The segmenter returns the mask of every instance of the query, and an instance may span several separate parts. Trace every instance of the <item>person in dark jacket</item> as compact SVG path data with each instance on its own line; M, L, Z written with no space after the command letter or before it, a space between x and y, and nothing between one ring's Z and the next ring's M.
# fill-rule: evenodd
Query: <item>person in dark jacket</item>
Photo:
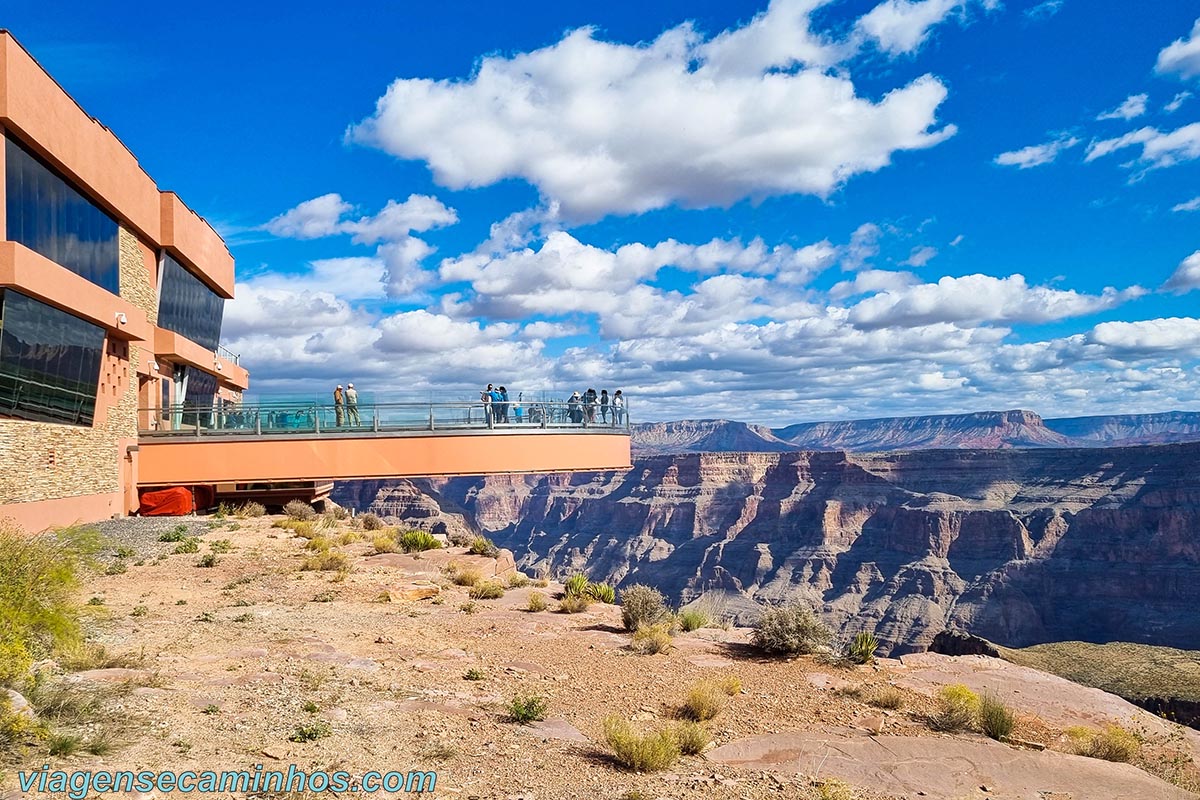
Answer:
M602 422L607 424L610 402L610 401L607 389L602 389L600 394L599 404Z

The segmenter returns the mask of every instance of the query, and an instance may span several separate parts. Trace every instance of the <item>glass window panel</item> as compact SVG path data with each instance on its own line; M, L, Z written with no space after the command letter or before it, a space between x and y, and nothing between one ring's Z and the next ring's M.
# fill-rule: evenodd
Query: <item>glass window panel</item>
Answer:
M89 425L93 422L105 334L103 329L12 290L0 291L0 415L25 419Z
M214 352L218 349L223 313L224 300L171 256L164 253L161 280L158 320L159 326L180 334Z
M6 134L6 218L9 237L113 293L119 294L119 251L117 222L78 191L64 178Z

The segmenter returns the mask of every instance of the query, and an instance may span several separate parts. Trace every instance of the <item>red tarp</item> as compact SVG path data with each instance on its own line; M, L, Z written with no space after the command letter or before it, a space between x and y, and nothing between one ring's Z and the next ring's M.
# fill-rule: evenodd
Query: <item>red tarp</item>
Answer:
M139 514L143 516L180 516L194 513L195 507L191 490L183 487L175 487L166 489L144 492L140 498Z

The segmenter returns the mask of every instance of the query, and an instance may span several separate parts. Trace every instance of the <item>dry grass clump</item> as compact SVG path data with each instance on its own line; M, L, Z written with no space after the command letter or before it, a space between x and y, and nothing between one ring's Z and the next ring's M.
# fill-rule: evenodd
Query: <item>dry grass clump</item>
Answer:
M740 678L734 675L727 675L719 679L717 685L729 696L735 696L739 694L743 691L743 686Z
M817 800L855 800L856 796L855 792L848 784L836 779L822 779L816 784Z
M398 552L400 548L395 538L393 532L384 532L374 536L372 540L372 546L376 554L391 553Z
M364 530L369 531L373 531L382 530L385 526L384 522L376 515L372 513L367 513L358 517L360 523Z
M503 597L505 590L499 583L492 581L482 581L474 585L469 592L469 597L473 599L497 599Z
M668 730L639 734L621 717L611 716L604 719L604 728L605 740L611 749L616 760L628 769L645 773L660 771L668 768L677 762L681 754L680 744L673 732Z
M452 580L454 584L461 586L475 586L482 578L482 574L479 569L455 563L452 563L446 567L447 576Z
M979 711L979 719L980 727L984 734L993 739L1000 741L1007 739L1011 734L1016 724L1016 718L1011 709L994 694L987 692L981 697Z
M522 588L530 584L530 580L527 576L520 572L515 572L507 578L507 582L508 588Z
M1137 735L1115 724L1111 724L1101 731L1082 726L1074 726L1065 731L1069 741L1070 753L1114 762L1127 763L1132 761L1140 754L1142 743Z
M338 535L337 542L340 545L348 545L360 541L361 537L356 531L346 531Z
M752 635L752 644L767 653L789 655L804 655L811 654L827 646L832 638L831 630L819 620L810 608L798 603L767 609L758 620Z
M938 694L938 708L930 720L930 727L937 731L956 732L972 729L977 722L980 708L980 698L975 692L962 684L952 684L943 687Z
M634 633L631 642L631 648L634 652L645 655L668 653L672 646L672 639L669 627L664 623L639 627Z
M266 508L263 504L253 501L248 501L237 507L234 512L235 517L242 518L263 517L266 513Z
M568 614L573 614L586 612L591 605L592 599L585 594L568 595L561 600L559 606L559 611Z
M663 594L649 586L635 584L621 591L620 596L622 611L622 620L625 628L630 631L635 631L644 626L652 626L662 621L669 614Z
M705 680L694 684L690 690L680 710L681 716L696 722L704 722L715 718L724 707L728 694L722 687L710 681Z
M880 709L899 710L904 704L904 694L897 688L893 686L882 686L874 689L865 694L864 700L867 704Z
M705 611L697 608L681 610L677 615L677 621L680 628L685 632L691 632L706 627L711 624L711 619Z
M327 550L305 558L300 568L303 571L349 571L350 565L349 559L346 554L339 551Z
M301 521L312 521L316 519L318 515L314 508L309 504L303 501L297 500L290 500L283 508L285 515L291 519Z
M472 554L495 558L499 555L499 550L495 544L489 539L483 536L476 536L472 540L467 550Z
M545 611L548 607L548 599L543 593L535 591L530 593L527 606L527 610L531 612L540 612Z
M704 726L695 722L684 722L675 727L674 734L680 750L683 755L695 755L701 753L707 746L710 740L709 732Z

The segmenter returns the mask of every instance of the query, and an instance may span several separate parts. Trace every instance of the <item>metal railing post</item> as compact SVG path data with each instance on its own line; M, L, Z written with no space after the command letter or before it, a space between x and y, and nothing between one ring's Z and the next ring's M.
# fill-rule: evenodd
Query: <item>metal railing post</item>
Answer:
M429 407L429 430L431 431L435 430L435 424L434 405L431 403Z
M256 435L261 436L262 432L261 423L261 411L256 409L255 414L255 429Z
M319 435L321 431L320 422L320 409L318 406L314 411L314 419L315 433Z

